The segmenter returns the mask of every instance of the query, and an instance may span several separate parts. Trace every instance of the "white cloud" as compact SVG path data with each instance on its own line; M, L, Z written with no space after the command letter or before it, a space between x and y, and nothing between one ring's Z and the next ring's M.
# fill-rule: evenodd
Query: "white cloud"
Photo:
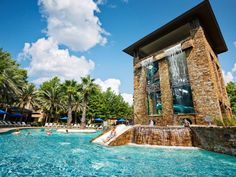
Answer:
M112 88L111 89L115 94L119 94L119 88L121 83L120 80L116 79L108 79L104 81L103 81L100 79L96 79L95 82L97 84L101 87L102 91L106 91L108 88Z
M233 73L232 72L228 72L222 71L225 83L226 84L230 82L233 82L234 80Z
M102 5L107 3L107 0L95 0L95 3L99 5Z
M131 106L132 106L133 102L133 95L131 94L126 93L122 93L121 95L127 103Z
M88 75L94 68L96 64L92 61L87 59L83 56L79 57L72 55L70 55L68 49L60 49L57 42L51 38L46 39L44 38L40 38L34 43L25 43L23 51L18 57L24 57L29 59L30 61L28 68L27 67L29 76L33 79L35 84L39 84L49 79L54 76L59 76L62 80L69 79L74 79L80 82L80 77Z
M101 27L101 23L99 18L94 14L100 12L98 7L96 3L92 0L39 0L39 5L41 6L43 17L47 18L47 27L46 32L49 37L51 37L60 44L64 44L71 49L77 51L86 51L91 48L98 44L103 45L107 42L107 38L105 36L109 34ZM97 4L105 2L102 0L97 0Z
M104 81L103 81L100 79L96 79L95 82L97 84L101 87L102 91L106 91L108 88L112 88L111 89L114 93L118 95L119 93L120 95L120 87L121 83L120 80L116 79L109 78L111 79L108 79ZM133 103L133 95L131 94L125 93L121 93L121 95L124 99L124 101L128 103L131 106Z
M232 72L236 72L236 62L233 67Z

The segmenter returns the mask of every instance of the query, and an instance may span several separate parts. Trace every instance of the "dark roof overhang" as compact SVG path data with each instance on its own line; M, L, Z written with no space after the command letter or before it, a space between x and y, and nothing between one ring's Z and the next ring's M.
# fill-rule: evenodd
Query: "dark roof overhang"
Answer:
M179 27L197 18L198 18L202 26L206 32L208 39L214 51L218 54L225 52L228 50L222 34L213 11L211 7L210 3L208 0L204 0L204 1L178 17L166 24L160 28L149 34L128 47L123 50L126 53L134 57L134 53L140 48L146 45L167 34Z

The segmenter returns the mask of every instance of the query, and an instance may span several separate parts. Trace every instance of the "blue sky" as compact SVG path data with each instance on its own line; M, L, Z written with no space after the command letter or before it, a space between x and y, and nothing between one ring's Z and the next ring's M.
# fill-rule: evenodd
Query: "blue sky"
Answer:
M39 0L41 1L31 0L18 1L12 0L0 0L1 23L0 30L0 47L12 54L12 56L20 62L21 66L29 70L29 80L38 84L54 75L58 75L63 79L74 79L79 80L79 77L90 73L104 89L110 86L117 93L121 93L127 100L131 99L133 91L133 81L132 58L121 51L137 40L163 25L184 12L201 2L201 0L183 0L179 1L169 0L100 0L96 1L88 0ZM218 56L227 81L236 81L236 42L236 25L235 21L236 13L235 9L236 5L236 0L221 1L217 0L211 0L211 4L219 24L229 50L225 53Z

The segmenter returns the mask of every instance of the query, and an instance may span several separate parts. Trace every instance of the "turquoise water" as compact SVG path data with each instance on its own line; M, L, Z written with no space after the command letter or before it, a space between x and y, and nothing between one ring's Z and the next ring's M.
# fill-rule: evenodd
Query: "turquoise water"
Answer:
M83 176L131 176L143 177L170 176L236 176L236 157L219 154L201 150L154 148L130 146L110 147L105 147L88 142L98 134L65 134L54 132L52 136L47 136L44 129L32 129L28 130L22 130L21 136L15 136L9 133L0 134L0 177L11 176L32 176L39 177L44 176L51 177L58 176L62 177L66 176L70 177ZM25 135L28 131L32 132L31 136Z

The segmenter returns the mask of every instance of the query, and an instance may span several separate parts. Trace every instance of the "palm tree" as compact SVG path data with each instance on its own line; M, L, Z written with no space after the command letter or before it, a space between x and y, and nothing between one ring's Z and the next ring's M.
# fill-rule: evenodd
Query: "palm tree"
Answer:
M17 94L19 93L19 89L26 83L27 75L27 71L23 69L20 69L18 64L13 60L8 52L4 52L1 48L0 51L0 100L2 104L8 105L12 105L17 99Z
M18 93L17 96L18 100L17 101L17 107L18 105L21 109L23 114L23 110L26 108L29 109L33 109L33 108L36 104L36 98L37 92L34 85L32 84L24 84L24 85L21 89L20 88ZM21 120L22 122L22 117Z
M73 109L74 112L75 110L75 123L79 122L77 120L77 118L78 112L82 111L83 105L82 107L82 102L83 98L81 92L77 92L75 96L74 97L74 104L72 109Z
M82 128L85 128L86 124L86 111L90 95L95 93L98 88L98 86L94 83L94 79L93 79L89 76L85 76L87 77L82 77L81 90L83 96L82 105L83 106L82 111L82 115L81 122Z
M47 114L46 123L48 118L49 116L49 123L52 117L53 118L58 118L57 116L61 108L62 110L63 106L62 100L63 94L59 85L56 84L56 85L50 87L46 89L40 89L38 93L38 101L40 106L43 111L43 112Z
M19 106L19 107L24 109L25 108L31 109L33 108L35 104L35 100L37 92L34 85L30 83L31 84L25 84L19 91L17 96L18 98L18 102L17 106Z
M77 94L78 90L78 86L76 81L72 80L67 80L63 83L62 88L62 89L65 95L64 96L64 97L66 101L68 113L68 118L67 123L68 127L71 123L72 121L72 109L75 102L75 95Z

